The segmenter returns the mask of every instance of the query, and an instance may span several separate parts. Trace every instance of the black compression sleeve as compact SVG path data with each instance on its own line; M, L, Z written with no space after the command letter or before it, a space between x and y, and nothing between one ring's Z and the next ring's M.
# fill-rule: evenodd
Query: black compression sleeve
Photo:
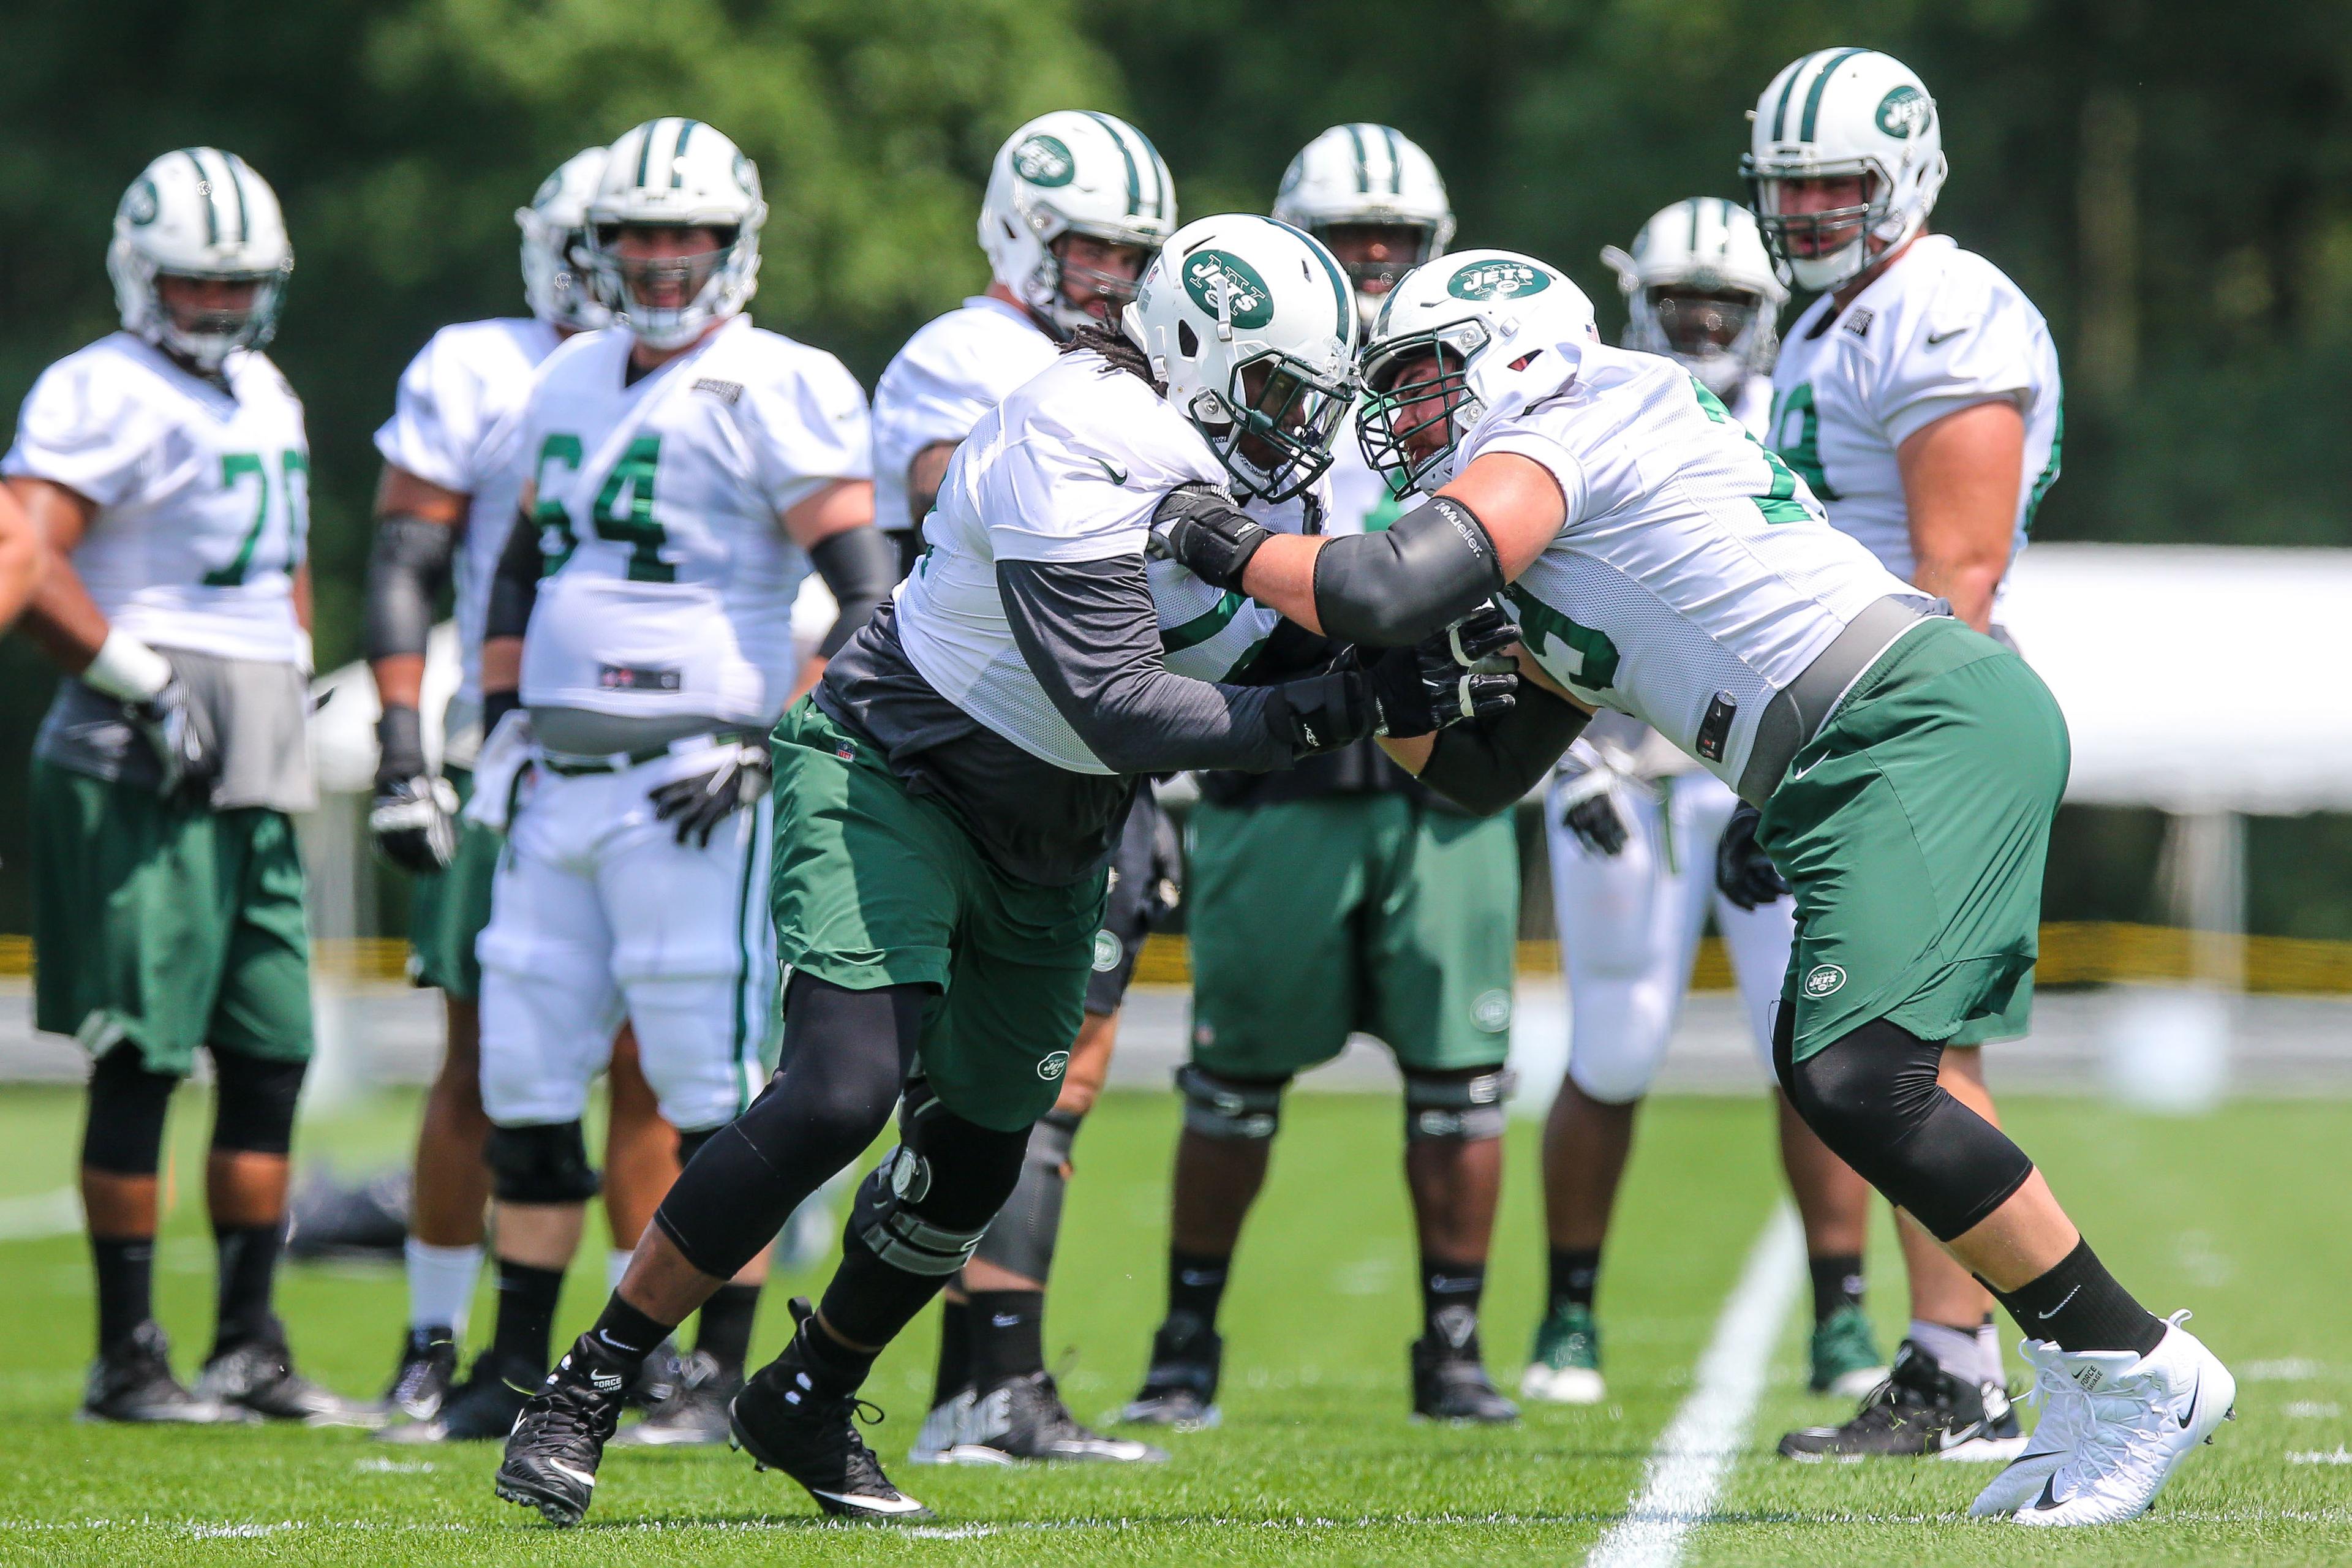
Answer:
M1202 768L1264 771L1289 766L1297 754L1290 705L1278 689L1251 689L1185 679L1165 669L1158 623L1140 556L1070 563L998 562L997 581L1011 630L1025 661L1057 710L1097 758L1118 773L1131 774Z
M378 519L368 568L365 613L366 656L372 660L391 657L424 655L433 620L436 597L447 580L458 536L457 528L407 513L395 512Z
M485 625L485 638L520 637L525 632L533 608L543 565L537 525L526 515L518 512L498 563L490 589Z
M1498 720L1461 722L1439 732L1418 780L1475 815L1490 816L1509 809L1535 785L1583 730L1591 716L1557 695L1522 679L1515 705Z
M1273 685L1328 669L1340 646L1286 619L1280 621L1248 665L1233 678L1233 684L1257 687Z
M825 537L808 549L809 560L840 606L836 619L818 647L818 657L829 659L869 620L877 605L889 595L898 580L898 554L889 539L876 527L858 526Z
M1317 554L1312 578L1316 612L1326 634L1337 640L1380 647L1410 646L1466 616L1504 586L1499 560L1490 536L1469 507L1440 496L1406 513L1386 531L1333 539Z

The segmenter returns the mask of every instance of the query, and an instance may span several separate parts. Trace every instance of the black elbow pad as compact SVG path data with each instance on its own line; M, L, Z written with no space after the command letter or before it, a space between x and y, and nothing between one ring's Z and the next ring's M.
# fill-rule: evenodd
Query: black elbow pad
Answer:
M1438 497L1406 513L1386 531L1329 541L1316 557L1313 582L1317 615L1326 634L1335 640L1371 647L1408 647L1466 616L1504 586L1498 556L1489 534L1470 509L1451 498Z
M538 585L544 565L536 522L520 512L514 521L496 568L488 594L484 633L486 638L523 637L535 605Z
M818 648L818 658L831 658L866 622L882 601L889 596L898 580L898 554L891 541L877 528L859 525L824 537L808 549L811 563L839 605L838 616Z
M407 513L392 513L378 520L368 565L365 614L366 652L370 659L425 653L438 590L448 576L458 534L454 527Z
M1462 722L1439 732L1418 779L1475 816L1492 816L1510 808L1541 780L1587 725L1591 716L1582 710L1530 682L1522 681L1515 706L1496 720Z

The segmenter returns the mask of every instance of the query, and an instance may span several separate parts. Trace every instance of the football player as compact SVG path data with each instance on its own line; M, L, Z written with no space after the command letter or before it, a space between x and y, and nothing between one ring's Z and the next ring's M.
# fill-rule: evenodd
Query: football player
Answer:
M316 804L308 748L308 449L300 403L261 350L272 336L293 261L278 204L268 184L236 155L199 146L163 154L134 179L118 206L108 258L123 328L47 368L26 398L4 471L51 551L26 629L66 674L36 741L32 779L37 1027L75 1036L93 1058L80 1178L98 1280L99 1351L81 1410L94 1420L200 1422L267 1418L364 1425L366 1413L300 1376L272 1305L296 1102L313 1041L302 868L290 816ZM168 1101L203 1047L211 1053L217 1089L205 1190L219 1258L216 1336L193 1392L175 1380L150 1299L160 1153Z
M621 1288L526 1409L508 1444L498 1491L563 1525L582 1517L633 1364L762 1243L796 1203L869 1145L899 1100L899 1143L858 1190L838 1268L816 1309L796 1300L793 1342L735 1398L732 1435L757 1462L789 1475L835 1517L902 1521L929 1516L885 1476L852 1417L875 1357L966 1263L1025 1167L1034 1122L1054 1104L1081 1020L1114 838L1139 775L1186 767L1278 767L1387 723L1396 734L1420 733L1464 706L1463 679L1448 650L1433 695L1419 649L1360 667L1282 630L1274 616L1165 562L1145 563L1148 521L1163 505L1234 505L1281 529L1297 529L1350 397L1355 310L1339 266L1308 237L1260 216L1200 219L1170 237L1113 332L1082 328L1070 353L985 414L954 456L925 531L925 561L777 728L776 938L792 976L784 995L785 1066L761 1099L688 1165ZM1514 678L1497 673L1469 690L1470 706L1508 700ZM1266 685L1218 684L1244 668Z
M1144 267L1176 225L1174 185L1155 148L1135 127L1107 114L1063 110L1019 126L997 151L977 225L993 278L985 292L926 325L898 353L877 384L873 414L878 521L896 531L910 570L949 459L980 418L1013 389L1051 364L1074 331L1114 323ZM1041 1321L1074 1140L1107 1075L1121 1002L1145 933L1164 913L1173 885L1173 836L1147 786L1138 791L1120 838L1085 1011L1055 1107L1037 1123L1022 1180L961 1277L945 1291L933 1405L909 1451L911 1461L993 1463L1037 1459L1145 1460L1163 1457L1148 1446L1097 1435L1071 1417L1045 1366Z
M1593 1305L1613 1199L1631 1148L1635 1113L1660 1065L1686 987L1699 934L1711 912L1727 947L1759 1051L1769 1073L1769 1018L1793 939L1790 906L1768 859L1724 833L1738 797L1664 739L1619 715L1599 714L1554 774L1545 809L1555 909L1571 1013L1571 1059L1544 1131L1549 1272L1548 1308L1520 1392L1552 1402L1591 1404L1606 1397ZM1630 250L1603 249L1628 300L1624 346L1675 357L1753 435L1764 427L1782 289L1746 208L1718 198L1692 198L1663 208L1642 227ZM1805 1226L1814 1309L1809 1381L1814 1390L1859 1398L1885 1373L1861 1303L1868 1187L1824 1148L1777 1093L1782 1161Z
M1792 325L1775 374L1769 442L1826 506L1832 525L1857 539L1894 574L1951 604L1955 614L1979 631L1992 631L2001 579L2058 468L2062 417L2059 368L2043 318L2004 274L1926 226L1946 171L1937 108L1916 76L1885 54L1843 47L1810 53L1778 73L1759 100L1744 171L1765 241L1790 281L1818 296ZM1990 1296L1915 1223L1899 1223L1911 1294L1910 1324L1890 1378L1845 1425L1789 1433L1780 1451L1795 1458L1883 1453L2010 1458L2024 1443L2006 1394ZM1941 1060L1942 1085L1987 1121L1996 1120L1976 1042L1955 1041Z
M772 942L757 895L767 882L768 764L761 733L889 590L893 557L872 520L867 413L862 390L832 355L754 327L742 313L756 286L765 209L753 163L709 124L669 116L635 127L614 142L588 207L587 255L614 327L571 339L545 360L519 424L522 515L502 551L487 612L483 675L486 742L470 816L508 832L482 937L481 1084L497 1215L499 1296L494 1370L463 1436L503 1434L546 1369L555 1302L597 1180L584 1155L580 1117L623 1017L632 1025L644 1073L687 1158L742 1110L757 1084L773 1019ZM717 1440L748 1349L762 1264L748 1254L707 1313L686 1384L654 1416L667 1441ZM839 616L813 668L800 668L790 620L796 588L813 568L835 594Z
M1423 779L1479 810L1507 810L1604 706L1651 725L1761 811L1757 840L1792 888L1799 931L1774 1026L1773 1066L1790 1101L1824 1142L1986 1281L2032 1341L2052 1401L2035 1445L1989 1487L1973 1510L2041 1526L2107 1522L2143 1513L2170 1473L2232 1410L2229 1369L2179 1323L2151 1315L2101 1264L2023 1151L1937 1079L1946 1047L2021 1033L2030 1008L2044 853L2069 763L2065 721L2050 692L2011 650L1950 615L1830 524L1801 478L1675 363L1599 343L1589 302L1563 277L1531 258L1490 251L1444 258L1400 285L1364 357L1368 455L1429 497L1381 536L1325 541L1271 533L1230 506L1202 504L1169 520L1164 546L1199 576L1357 645L1400 646L1503 594L1522 635L1520 700L1504 716L1391 746ZM1896 85L1885 86L1880 119L1904 110Z
M1166 1306L1141 1388L1121 1414L1126 1420L1189 1429L1215 1422L1223 1343L1215 1323L1241 1229L1265 1175L1289 1079L1339 1054L1358 1029L1376 1035L1394 1051L1404 1079L1404 1165L1416 1218L1423 1331L1408 1350L1412 1408L1421 1417L1505 1423L1518 1414L1486 1373L1476 1329L1500 1178L1519 863L1512 824L1470 817L1411 779L1368 739L1277 773L1205 773L1192 826L1193 1016L1190 1059L1177 1079L1187 1106L1174 1163ZM1280 183L1273 216L1323 240L1349 276L1360 325L1369 326L1399 278L1447 246L1454 225L1444 186L1427 153L1392 127L1357 123L1326 129L1296 155ZM1333 504L1322 530L1336 536L1384 528L1397 510L1390 489L1344 437L1333 460ZM1267 965L1265 944L1276 931L1300 963Z

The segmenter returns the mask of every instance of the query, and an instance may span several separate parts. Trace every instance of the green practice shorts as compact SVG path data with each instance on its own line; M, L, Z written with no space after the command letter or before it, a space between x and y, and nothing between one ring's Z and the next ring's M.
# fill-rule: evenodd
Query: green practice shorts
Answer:
M1782 1000L1794 1008L1792 1056L1800 1061L1862 1025L1883 1017L1925 1040L1968 1046L2023 1034L2029 1020L2049 829L2069 772L2070 748L2063 714L2045 686L2018 656L1953 619L1935 619L1911 631L1861 679L1820 733L1801 751L1763 811L1759 841L1792 885L1799 927Z
M1066 887L1042 886L1013 879L995 867L945 805L908 793L870 743L847 732L805 698L786 712L773 734L775 845L771 886L780 963L853 990L911 984L938 988L923 1025L919 1065L941 1102L965 1119L1000 1131L1019 1131L1053 1108L1078 1028L1107 898L1105 875Z
M1192 1060L1212 1072L1244 1078L1286 1077L1338 1056L1352 1031L1369 1032L1387 1043L1402 1067L1434 1070L1493 1068L1508 1055L1520 876L1511 818L1476 819L1429 809L1401 795L1360 794L1232 809L1203 802L1195 808L1187 895L1193 995Z
M306 1061L313 1047L303 869L291 822L284 813L259 807L221 811L161 799L145 787L104 782L36 760L31 783L37 1028L77 1037L94 1058L130 1041L150 1071L185 1077L200 1045L273 1060Z
M499 833L460 816L452 863L442 873L416 876L412 882L409 972L415 984L438 988L456 1000L475 1001L479 995L481 973L475 942L490 918L492 886L504 838ZM461 810L472 795L472 771L449 767L445 773L457 794Z

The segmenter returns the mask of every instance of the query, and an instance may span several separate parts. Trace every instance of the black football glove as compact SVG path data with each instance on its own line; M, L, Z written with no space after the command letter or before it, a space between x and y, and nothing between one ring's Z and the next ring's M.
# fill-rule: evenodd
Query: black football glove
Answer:
M220 761L206 722L192 704L187 689L176 674L150 699L122 703L123 715L157 757L160 766L159 795L167 798L184 793L201 798L219 773Z
M430 772L424 753L420 714L415 708L403 704L386 704L378 723L379 762L367 823L377 853L391 865L418 876L446 870L455 853L458 804L453 785Z
M1238 593L1248 560L1272 534L1249 518L1228 496L1210 485L1192 483L1175 487L1162 499L1153 515L1146 551L1153 557L1174 560L1207 584L1226 591Z
M1613 858L1622 853L1628 840L1627 827L1610 790L1601 789L1570 804L1562 813L1561 821L1589 853L1603 858Z
M677 842L707 848L716 829L734 812L755 803L771 788L770 755L763 742L740 742L709 771L676 780L649 792L658 819L676 823Z
M1743 801L1732 812L1717 847L1717 884L1722 894L1741 910L1751 910L1790 893L1790 886L1775 865L1758 844L1756 835L1761 816L1757 807Z
M1371 651L1352 648L1345 658L1359 658L1380 712L1375 732L1394 740L1426 736L1464 720L1498 717L1515 705L1517 676L1502 651L1519 640L1517 625L1490 605L1411 647Z

